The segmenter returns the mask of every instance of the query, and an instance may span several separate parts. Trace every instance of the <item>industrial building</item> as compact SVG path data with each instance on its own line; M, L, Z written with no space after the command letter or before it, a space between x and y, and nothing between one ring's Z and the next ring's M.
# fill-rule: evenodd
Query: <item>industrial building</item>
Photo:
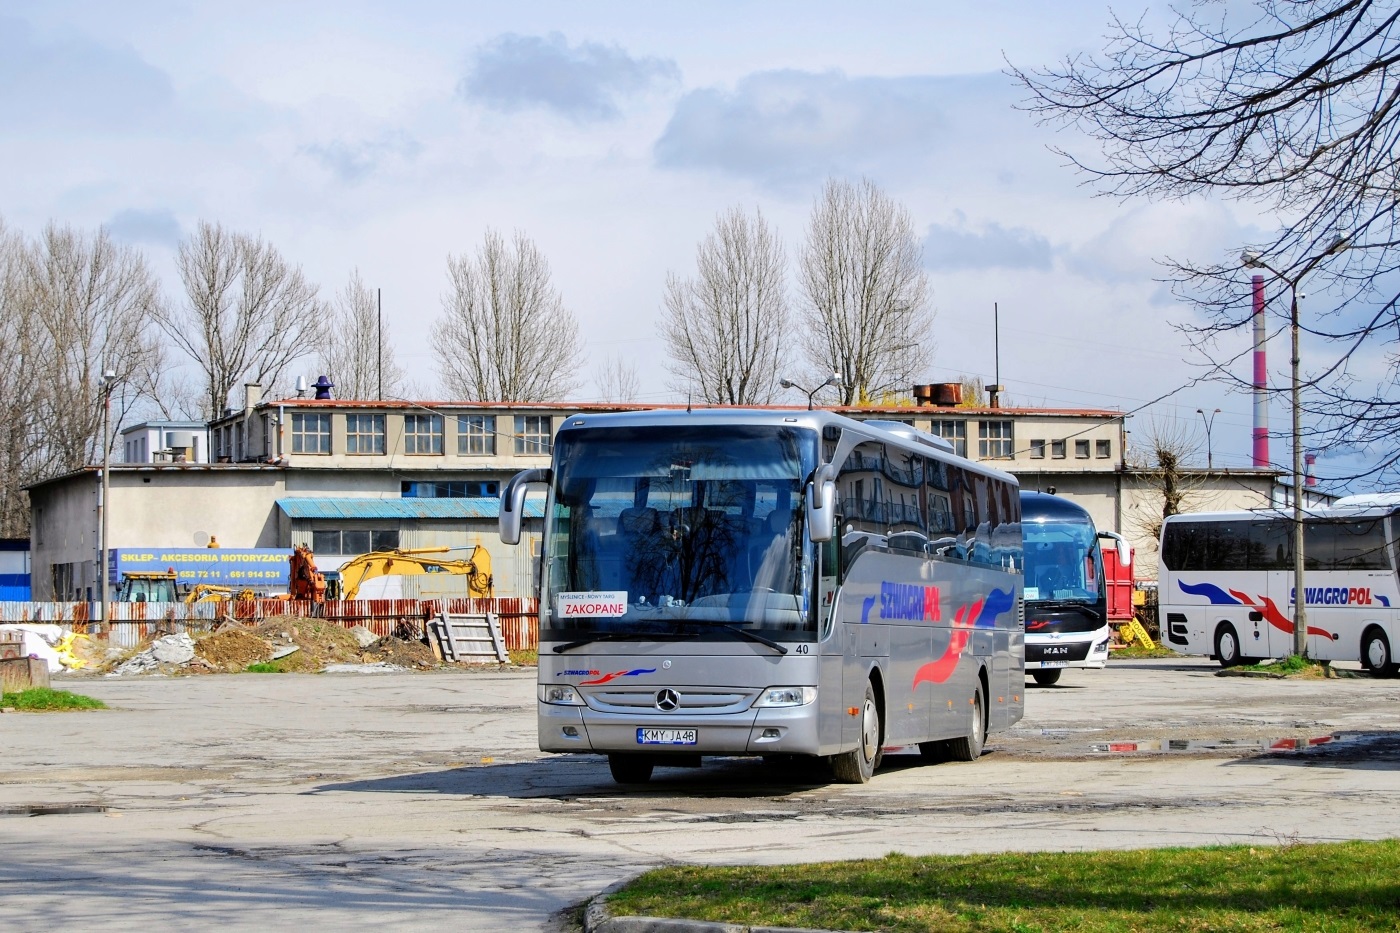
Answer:
M248 385L242 406L207 424L153 423L125 431L122 460L109 465L108 548L204 547L212 541L229 548L311 547L323 571L371 549L448 547L456 557L481 544L491 555L498 596L523 596L535 592L542 517L538 507L518 548L503 547L495 536L498 491L517 470L548 466L553 434L569 414L657 407L635 405L455 402L313 398L263 400L259 386ZM1154 516L1160 517L1160 497L1153 474L1131 468L1126 459L1124 415L1107 409L970 408L938 403L937 386L916 387L917 404L836 407L850 417L902 422L947 439L959 453L1015 473L1026 488L1060 492L1087 507L1099 527L1126 534L1139 550L1139 576L1155 577ZM96 599L97 506L101 466L95 465L30 486L32 517L32 586L35 600ZM1250 508L1268 505L1280 499L1279 473L1272 470L1211 470L1192 473L1192 509ZM403 579L403 597L465 595L465 581L441 573Z

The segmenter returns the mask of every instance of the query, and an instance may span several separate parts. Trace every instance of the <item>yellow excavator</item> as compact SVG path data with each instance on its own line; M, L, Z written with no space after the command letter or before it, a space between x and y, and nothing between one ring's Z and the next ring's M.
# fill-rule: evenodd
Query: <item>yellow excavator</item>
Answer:
M189 590L184 599L185 604L191 604L209 602L221 602L233 600L240 601L252 601L257 597L254 590L247 588L236 590L231 587L213 584L197 584Z
M471 554L465 559L448 559L431 556L447 553L455 549L446 546L429 548L383 551L364 554L345 563L339 570L340 599L354 600L365 580L388 575L414 575L436 573L458 574L467 576L468 596L476 598L490 598L493 594L493 582L489 553L479 545L472 548Z

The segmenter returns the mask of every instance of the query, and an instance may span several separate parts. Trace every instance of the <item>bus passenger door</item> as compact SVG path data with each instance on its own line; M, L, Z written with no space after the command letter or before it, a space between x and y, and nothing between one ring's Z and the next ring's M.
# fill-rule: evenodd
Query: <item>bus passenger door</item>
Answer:
M1274 608L1273 612L1268 611L1268 606L1251 611L1250 618L1260 617L1258 621L1251 622L1251 630L1240 632L1243 654L1249 657L1285 658L1293 654L1294 636L1292 624L1295 614L1292 598L1292 573L1288 571L1267 571L1267 595ZM1258 629L1263 637L1256 639L1253 632ZM1279 622L1285 622L1287 627L1280 627Z

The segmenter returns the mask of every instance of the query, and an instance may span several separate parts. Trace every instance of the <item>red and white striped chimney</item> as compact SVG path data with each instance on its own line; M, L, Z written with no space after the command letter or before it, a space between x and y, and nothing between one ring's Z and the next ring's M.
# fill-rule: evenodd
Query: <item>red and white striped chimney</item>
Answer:
M1317 479L1314 473L1314 468L1317 458L1317 454L1312 452L1307 452L1304 454L1305 468L1305 478L1304 485L1307 487L1315 487L1317 484Z
M1258 468L1268 468L1270 464L1268 436L1268 406L1265 344L1266 336L1264 285L1264 275L1254 275L1252 279L1254 352L1253 357L1253 467Z

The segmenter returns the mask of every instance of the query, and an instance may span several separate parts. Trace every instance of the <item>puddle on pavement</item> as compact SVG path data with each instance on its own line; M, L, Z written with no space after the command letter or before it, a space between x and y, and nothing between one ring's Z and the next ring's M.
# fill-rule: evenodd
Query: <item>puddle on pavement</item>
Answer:
M1248 753L1289 752L1303 751L1313 747L1363 743L1375 737L1359 733L1334 733L1309 737L1300 736L1266 739L1218 739L1214 740L1160 739L1137 741L1091 743L1088 748L1092 752L1106 754L1158 754L1236 751Z
M104 813L109 811L109 806L86 804L65 804L63 805L0 805L0 817L37 817L41 816Z

